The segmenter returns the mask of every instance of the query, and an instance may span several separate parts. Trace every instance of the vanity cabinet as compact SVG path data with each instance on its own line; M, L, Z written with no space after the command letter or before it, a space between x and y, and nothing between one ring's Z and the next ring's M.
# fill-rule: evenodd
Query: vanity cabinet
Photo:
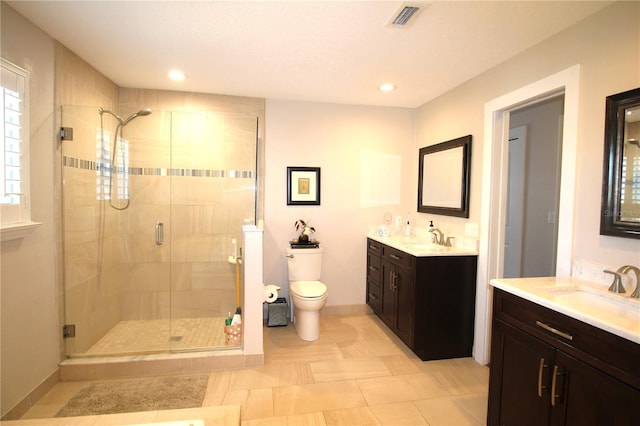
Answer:
M367 239L367 303L377 316L410 348L423 360L454 358L471 356L473 342L477 255L425 256L417 257L372 239Z
M487 425L640 425L640 345L557 312L498 289L494 289L494 314L492 334L488 414Z

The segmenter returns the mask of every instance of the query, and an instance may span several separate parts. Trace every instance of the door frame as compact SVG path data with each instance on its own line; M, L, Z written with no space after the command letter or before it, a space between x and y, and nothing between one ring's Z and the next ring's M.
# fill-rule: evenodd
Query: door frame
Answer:
M558 236L556 262L556 276L567 276L571 274L574 222L578 122L580 69L578 64L487 102L484 109L484 131L482 192L480 230L476 307L475 336L473 356L476 361L482 364L489 363L492 289L489 285L490 280L501 276L504 257L504 224L506 209L506 190L508 151L509 117L510 111L564 93L565 98L560 193L560 199L558 215Z

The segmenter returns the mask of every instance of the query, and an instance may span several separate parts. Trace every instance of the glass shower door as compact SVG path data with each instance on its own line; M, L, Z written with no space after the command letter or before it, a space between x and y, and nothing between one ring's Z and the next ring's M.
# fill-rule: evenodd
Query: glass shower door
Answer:
M153 353L170 350L170 238L158 245L156 224L170 223L168 168L170 163L170 113L155 111L150 115L137 117L123 125L122 119L97 107L77 106L63 106L61 120L62 126L73 129L72 140L62 140L62 198L65 311L65 340L67 356L74 357ZM129 118L133 112L123 111L120 116Z
M176 351L239 347L241 341L227 340L224 333L225 319L234 315L242 303L240 299L242 282L234 257L240 257L243 224L255 224L256 208L257 116L203 112L173 112L172 119L171 189L171 238L172 242L171 259L171 350Z

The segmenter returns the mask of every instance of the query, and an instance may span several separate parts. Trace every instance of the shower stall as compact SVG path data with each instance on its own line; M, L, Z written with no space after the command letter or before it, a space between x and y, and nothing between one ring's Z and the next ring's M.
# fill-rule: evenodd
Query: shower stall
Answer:
M194 112L142 110L114 112L99 106L64 106L61 113L62 135L62 247L64 255L64 325L66 355L70 358L162 353L237 348L243 343L224 339L225 319L241 308L242 280L239 267L243 225L256 223L257 148L258 116L204 111Z

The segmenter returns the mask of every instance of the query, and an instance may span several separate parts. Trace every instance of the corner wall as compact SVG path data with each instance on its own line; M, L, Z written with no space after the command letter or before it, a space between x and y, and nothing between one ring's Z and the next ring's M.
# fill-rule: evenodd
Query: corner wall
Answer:
M30 128L31 207L32 219L43 224L23 239L4 242L1 247L1 276L0 319L1 327L0 356L1 360L0 413L3 417L37 387L44 382L56 382L59 357L59 333L57 294L54 251L56 246L56 221L54 173L55 146L53 137L55 121L54 108L54 41L3 2L0 4L1 24L1 56L30 72ZM18 416L29 404L28 400L15 410Z

